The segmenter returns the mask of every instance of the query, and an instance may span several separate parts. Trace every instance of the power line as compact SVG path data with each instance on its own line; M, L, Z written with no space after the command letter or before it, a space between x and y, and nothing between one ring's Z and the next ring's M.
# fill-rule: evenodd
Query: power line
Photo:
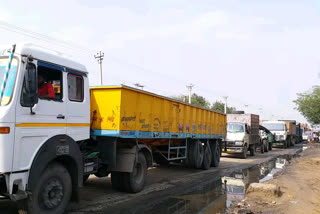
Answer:
M53 43L56 45L66 49L72 50L73 52L80 53L85 55L89 55L86 51L94 52L94 50L74 44L74 43L61 40L59 40L50 36L40 33L15 25L9 23L4 21L0 21L0 28L4 29L5 30L24 35L35 39L39 39L46 42ZM121 64L124 64L130 67L133 67L137 69L137 71L142 71L142 72L150 74L151 73L163 76L168 77L172 80L182 83L180 79L170 75L156 72L152 70L133 63L130 63L124 60L118 58L108 54L108 58L118 62ZM205 91L209 92L210 94L214 93L215 94L220 94L221 97L221 93L217 93L217 92L207 88L198 88L198 90ZM237 100L240 103L248 103L246 102L240 101L237 99L233 98L233 100ZM100 79L102 79L101 76Z
M83 48L71 42L67 42L62 40L59 40L53 37L33 31L29 29L23 28L16 25L11 24L7 22L3 21L0 20L0 27L6 30L11 31L17 33L23 34L30 37L43 40L49 42L49 41L58 44L63 47L69 48L74 50L81 51Z

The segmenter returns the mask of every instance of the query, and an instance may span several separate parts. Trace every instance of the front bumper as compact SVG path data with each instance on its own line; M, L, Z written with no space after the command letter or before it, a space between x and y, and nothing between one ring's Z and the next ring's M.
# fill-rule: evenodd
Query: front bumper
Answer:
M276 146L281 146L285 145L285 140L280 140L282 141L274 141L273 143L273 147Z
M243 151L243 147L226 147L228 148L224 148L223 147L222 152L231 153L242 153Z
M243 145L239 146L235 145L235 142L233 141L224 141L223 148L222 147L222 152L231 153L242 153L243 151Z

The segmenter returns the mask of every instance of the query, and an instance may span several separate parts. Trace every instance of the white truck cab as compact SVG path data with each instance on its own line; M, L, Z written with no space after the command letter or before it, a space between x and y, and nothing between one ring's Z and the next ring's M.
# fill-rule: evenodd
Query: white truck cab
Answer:
M287 129L286 122L282 121L265 121L261 124L265 127L270 130L271 133L275 135L275 142L272 144L275 146L285 146L286 148L287 134Z
M246 124L244 123L228 123L227 126L227 130L226 141L230 141L234 142L235 146L243 146L243 145L245 138L246 134L248 134L248 129Z
M80 64L61 56L57 53L29 44L22 44L0 50L0 165L0 194L15 200L26 198L28 191L36 186L43 168L54 158L58 158L60 162L70 163L74 161L79 166L83 166L79 148L73 142L89 139L90 133L90 102L88 81L86 68ZM54 91L53 97L38 96L38 78L39 74L46 78L44 84L51 84ZM83 169L79 167L71 169L79 180L73 182L74 188L78 185L82 186ZM41 191L52 191L60 187L52 181L51 190L50 187ZM48 207L53 206L49 201L43 201Z
M224 147L223 152L240 154L243 158L247 158L247 152L250 151L251 156L255 155L255 151L260 142L259 131L259 115L250 114L246 114L242 111L238 111L227 115L227 131L226 138L224 142Z

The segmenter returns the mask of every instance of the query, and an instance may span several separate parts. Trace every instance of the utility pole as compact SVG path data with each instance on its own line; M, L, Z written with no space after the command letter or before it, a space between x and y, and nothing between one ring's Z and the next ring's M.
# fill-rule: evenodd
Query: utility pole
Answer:
M192 89L194 86L195 85L191 84L186 86L189 91L189 104L191 104L191 95Z
M225 96L223 97L225 101L224 109L224 113L227 114L227 102L228 96Z
M98 55L94 55L95 59L97 59L99 65L100 73L100 85L103 85L102 72L102 62L104 57L104 53L100 51L100 52L96 54Z

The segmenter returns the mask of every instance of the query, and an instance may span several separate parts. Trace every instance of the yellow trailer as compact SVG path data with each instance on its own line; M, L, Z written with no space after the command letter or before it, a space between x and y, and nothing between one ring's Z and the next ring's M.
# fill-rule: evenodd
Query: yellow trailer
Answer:
M192 138L215 139L223 138L226 134L226 115L192 105L148 92L136 89L126 86L111 86L107 87L91 87L91 102L92 128L94 135L103 136L111 136L125 138Z
M91 135L100 138L107 137L117 139L117 142L128 142L146 145L152 152L154 160L158 163L167 163L168 161L183 160L190 166L197 168L203 168L207 169L211 166L218 166L220 160L221 148L221 143L226 134L226 115L166 97L122 85L120 86L111 86L93 87L90 89L91 101Z

